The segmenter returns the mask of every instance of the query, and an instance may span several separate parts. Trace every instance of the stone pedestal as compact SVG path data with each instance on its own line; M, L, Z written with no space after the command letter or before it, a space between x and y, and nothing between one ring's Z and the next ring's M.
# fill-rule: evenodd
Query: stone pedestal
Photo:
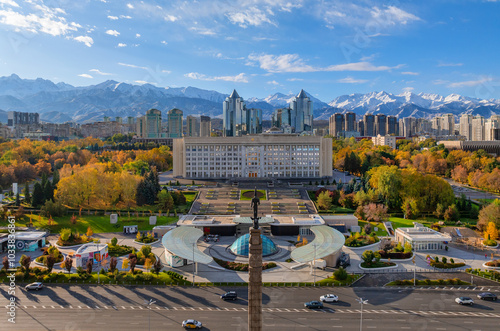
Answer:
M261 230L250 228L249 253L249 262L248 311L248 319L249 331L262 331L262 247Z

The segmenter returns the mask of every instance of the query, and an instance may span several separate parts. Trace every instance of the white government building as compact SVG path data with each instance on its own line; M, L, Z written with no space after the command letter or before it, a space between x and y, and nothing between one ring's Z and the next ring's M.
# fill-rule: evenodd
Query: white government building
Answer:
M173 151L174 158L173 163L173 177L192 178L310 178L330 177L332 173L332 139L313 136L299 136L295 134L263 134L261 135L250 135L239 137L230 137L196 138L186 137L174 140Z

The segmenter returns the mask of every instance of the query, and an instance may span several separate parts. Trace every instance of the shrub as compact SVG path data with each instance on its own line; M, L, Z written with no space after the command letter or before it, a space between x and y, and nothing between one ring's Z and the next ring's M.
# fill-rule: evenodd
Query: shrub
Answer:
M340 280L341 281L347 279L348 275L346 270L342 267L338 267L340 268L334 272L333 275L336 280Z
M49 216L56 217L60 217L65 215L67 210L67 208L63 206L60 202L54 202L51 200L49 200L45 202L44 206L41 207L41 213L46 217L51 217Z
M112 246L116 246L118 241L116 237L113 237L111 240L111 244Z
M60 230L60 239L64 242L69 240L72 233L71 230L72 229L64 228Z

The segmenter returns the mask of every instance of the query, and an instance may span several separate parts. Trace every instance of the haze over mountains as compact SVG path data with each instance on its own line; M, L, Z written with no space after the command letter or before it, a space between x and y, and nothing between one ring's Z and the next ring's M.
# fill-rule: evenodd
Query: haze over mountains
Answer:
M167 111L172 108L180 108L186 115L222 117L222 102L229 95L220 92L200 89L193 87L169 88L157 87L151 84L135 85L109 80L99 84L82 87L76 87L63 83L56 84L49 80L39 78L35 80L22 79L15 74L0 78L0 121L5 123L7 119L6 111L39 112L43 121L58 123L69 121L84 123L102 120L104 116L114 117L141 116L149 109L154 108L161 110L165 117ZM382 114L404 117L410 116L427 118L446 113L452 113L458 116L464 113L489 117L493 114L500 114L500 100L496 99L483 100L452 94L445 97L435 94L404 92L406 93L396 95L382 91L363 94L342 95L327 103L316 98L306 92L313 102L315 119L327 120L332 113L352 111L361 116L367 113ZM264 119L269 119L274 109L287 106L289 102L298 92L291 94L277 93L262 99L243 96L248 108L254 107L262 109Z

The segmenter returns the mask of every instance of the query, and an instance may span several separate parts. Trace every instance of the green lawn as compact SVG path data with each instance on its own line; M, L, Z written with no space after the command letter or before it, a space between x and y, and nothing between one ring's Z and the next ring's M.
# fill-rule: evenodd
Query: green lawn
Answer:
M254 190L241 190L240 196L240 200L251 200L254 196ZM264 190L257 190L257 192L262 194L262 196L258 198L260 198L260 200L267 200L266 191ZM251 195L247 192L252 192L251 197L243 195L246 193L246 195Z
M88 227L90 226L94 233L119 232L123 231L123 225L137 225L140 231L152 230L155 225L149 225L149 216L141 216L137 217L131 213L130 219L125 215L121 217L118 217L118 224L110 224L110 219L109 215L104 216L88 215L83 215L83 212L81 217L77 216L77 220L76 224L71 224L70 221L71 215L67 215L62 217L53 217L54 225L48 226L48 218L41 216L28 214L22 219L16 219L16 226L27 226L29 222L29 217L31 216L34 227L47 229L52 233L59 233L62 228L69 228L82 234L86 233ZM169 217L163 216L161 217L157 217L157 225L165 225L173 223L177 221L179 217ZM0 222L0 226L7 226L8 222L6 221Z
M360 221L358 219L358 225L362 228L368 223L372 226L372 230L373 232L376 226L378 229L378 231L375 231L375 232L378 237L382 236L386 236L388 235L383 224L381 223L374 222Z

